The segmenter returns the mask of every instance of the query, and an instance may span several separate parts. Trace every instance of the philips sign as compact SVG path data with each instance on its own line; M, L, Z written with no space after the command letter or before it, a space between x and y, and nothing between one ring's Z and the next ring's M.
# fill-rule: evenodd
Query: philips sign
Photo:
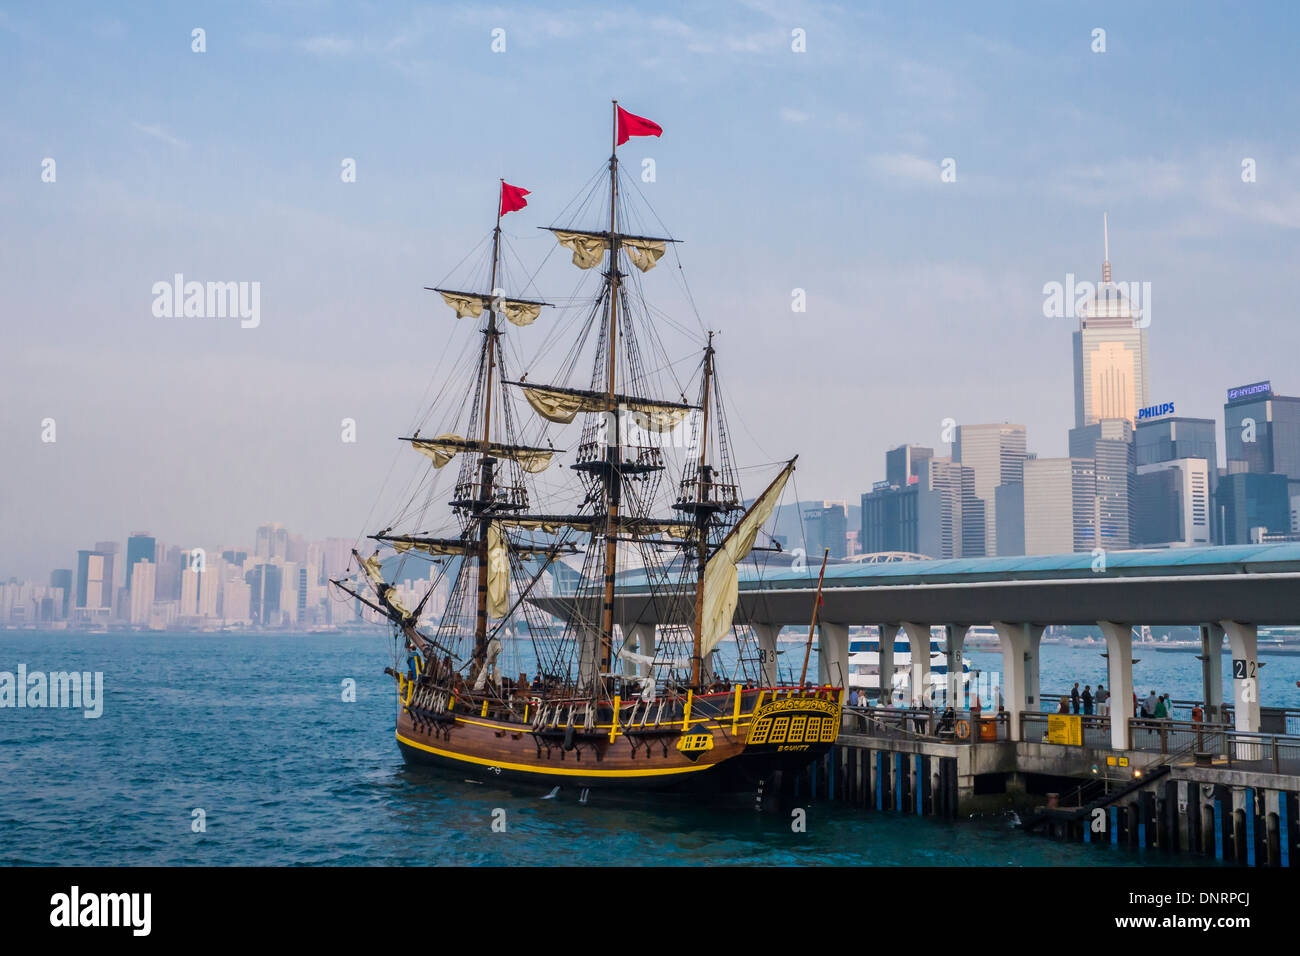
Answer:
M1229 389L1227 393L1229 403L1230 402L1258 395L1272 395L1271 381L1261 382L1239 387Z
M1168 414L1172 414L1175 410L1174 403L1162 403L1164 404L1150 406L1139 410L1137 416L1138 421L1148 420Z

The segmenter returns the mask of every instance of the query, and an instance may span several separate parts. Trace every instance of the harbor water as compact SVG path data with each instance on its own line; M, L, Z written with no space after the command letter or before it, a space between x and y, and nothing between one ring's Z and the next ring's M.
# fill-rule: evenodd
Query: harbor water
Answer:
M1056 842L1020 833L1005 815L953 822L867 812L822 801L806 805L806 831L793 828L790 807L754 811L752 796L706 800L593 793L584 805L577 791L512 790L403 765L393 737L393 681L381 672L391 661L390 643L378 633L309 635L84 633L0 631L0 672L103 672L102 716L90 720L78 709L0 708L0 864L63 865L517 865L803 865L1123 865L1147 862L1140 853ZM1179 697L1199 695L1199 666L1192 653L1139 654L1138 683ZM1046 646L1043 655L1043 691L1049 693L1105 678L1097 649ZM1295 705L1300 657L1264 657L1263 703ZM998 654L968 654L980 667L997 667ZM1205 860L1161 857L1161 863L1191 863Z

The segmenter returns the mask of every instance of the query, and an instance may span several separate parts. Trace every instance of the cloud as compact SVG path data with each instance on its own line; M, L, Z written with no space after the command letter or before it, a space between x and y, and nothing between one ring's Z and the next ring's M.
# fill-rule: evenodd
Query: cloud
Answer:
M779 110L779 115L782 121L789 123L795 123L799 124L807 122L811 118L811 114L800 110L788 107L784 107Z
M133 128L147 135L177 148L186 149L190 145L185 141L170 134L157 124L148 125L137 122L132 122Z

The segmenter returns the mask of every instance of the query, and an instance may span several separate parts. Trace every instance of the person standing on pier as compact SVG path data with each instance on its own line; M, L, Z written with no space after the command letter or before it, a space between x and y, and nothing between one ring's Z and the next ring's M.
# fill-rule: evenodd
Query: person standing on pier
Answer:
M1107 716L1109 711L1109 705L1108 703L1110 694L1105 688L1103 684L1099 684L1096 696L1097 712L1098 716Z
M1086 685L1081 695L1082 707L1082 713L1085 715L1092 715L1094 699L1091 689L1091 685Z
M1070 694L1071 706L1071 713L1076 714L1080 714L1080 692L1077 680L1074 684Z

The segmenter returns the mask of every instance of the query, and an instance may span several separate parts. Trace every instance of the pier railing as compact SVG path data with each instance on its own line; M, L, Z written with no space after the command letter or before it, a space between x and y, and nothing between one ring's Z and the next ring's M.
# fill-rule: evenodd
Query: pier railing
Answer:
M1130 721L1130 750L1159 754L1163 757L1182 755L1225 764L1230 768L1294 774L1300 773L1300 735L1244 732L1223 724L1184 720L1135 718ZM1083 748L1111 750L1109 717L1075 715L1080 717ZM1020 716L1021 741L1048 743L1048 722L1052 714L1037 712L1022 712Z
M1277 773L1300 774L1300 735L1258 733L1238 731L1226 726L1185 721L1150 720L1138 718L1131 721L1133 749L1151 751L1167 754L1189 750L1201 760L1222 761L1230 768Z
M870 735L955 743L973 744L1009 740L1009 716L1005 711L993 713L985 711L972 712L968 710L954 711L952 719L945 724L942 712L924 708L872 707L845 707L845 713L848 717L848 728L853 731Z
M1081 723L1082 746L1092 748L1110 748L1110 721L1108 717L1092 715L1074 715L1079 716ZM1025 711L1020 714L1020 740L1028 742L1048 742L1048 733L1049 719L1054 713Z

